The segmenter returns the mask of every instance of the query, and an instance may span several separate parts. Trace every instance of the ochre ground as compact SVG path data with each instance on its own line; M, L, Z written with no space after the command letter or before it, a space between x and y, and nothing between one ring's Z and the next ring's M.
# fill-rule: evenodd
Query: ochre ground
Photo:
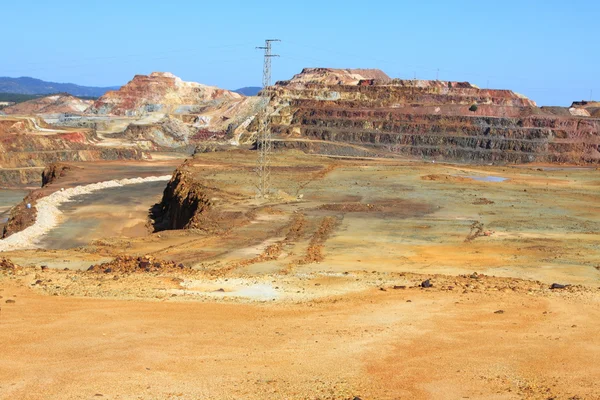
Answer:
M17 300L15 304L2 304L1 327L0 397L10 399L85 399L100 394L109 399L297 399L344 399L358 396L363 399L597 399L600 392L600 343L597 335L600 312L597 293L555 293L533 296L525 292L479 292L469 293L416 289L382 291L375 288L352 294L296 304L257 304L131 301L44 296L4 281L2 297Z
M202 154L191 161L188 172L207 185L224 190L213 199L221 213L221 229L161 232L142 238L110 237L73 250L19 251L1 254L24 267L0 272L0 398L217 399L434 399L600 399L600 321L600 177L595 169L556 169L543 166L505 167L438 165L387 160L348 160L312 157L294 153L279 154L274 161L273 186L278 190L267 204L254 198L252 153ZM194 269L160 273L84 272L88 265L108 261L121 254L171 260ZM553 282L574 285L562 290L550 290ZM501 182L479 181L489 176L507 178ZM419 284L430 278L433 288L419 288Z

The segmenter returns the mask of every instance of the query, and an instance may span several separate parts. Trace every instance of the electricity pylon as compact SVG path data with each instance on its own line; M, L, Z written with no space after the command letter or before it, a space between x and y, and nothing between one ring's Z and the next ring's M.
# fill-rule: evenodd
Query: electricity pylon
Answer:
M257 165L257 172L259 179L258 185L259 195L262 199L268 197L270 186L270 167L272 148L272 136L267 111L267 107L270 99L271 71L271 58L280 56L271 53L272 48L271 46L273 42L281 42L277 39L267 39L264 46L256 48L264 51L263 82L262 80L263 89L261 93L262 98L260 104L261 111L258 116L259 120L259 129L257 141L257 150L258 154Z

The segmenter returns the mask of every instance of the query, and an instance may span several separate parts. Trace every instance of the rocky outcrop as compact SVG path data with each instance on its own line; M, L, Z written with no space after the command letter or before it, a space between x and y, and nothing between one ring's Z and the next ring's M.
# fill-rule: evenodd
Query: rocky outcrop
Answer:
M128 83L117 91L110 91L95 102L88 112L96 114L128 115L132 116L141 115L148 112L161 112L167 114L176 113L179 108L189 106L191 107L209 102L218 102L244 98L240 94L226 90L193 82L186 82L170 73L160 72L155 72L149 75L137 75Z
M52 183L59 178L65 175L69 171L74 167L68 164L58 163L52 163L46 167L42 173L42 187Z
M406 80L360 79L347 70L306 69L289 81L279 82L269 90L272 95L270 106L274 111L269 116L279 147L305 147L315 151L333 151L324 154L345 155L363 148L365 154L374 153L380 156L404 156L471 163L521 163L525 162L600 163L600 120L583 116L583 113L539 109L532 100L508 90L480 89L466 82ZM353 146L327 146L323 143L343 144ZM282 142L295 141L289 145Z
M93 101L89 100L85 100L66 94L59 94L35 99L14 105L3 109L4 113L9 115L13 114L18 115L47 114L70 113L82 113L92 105Z
M570 109L576 110L580 110L584 112L589 116L597 118L600 118L600 101L580 101L578 102L573 102L573 103Z
M37 216L37 210L35 207L37 200L43 196L39 191L34 191L24 198L23 201L18 204L11 209L8 221L4 227L2 234L2 238L7 238L13 234L21 231L34 224Z
M164 191L162 201L154 209L155 228L157 231L190 228L203 228L207 230L213 227L213 223L203 224L203 222L208 222L208 217L213 209L213 204L210 199L210 190L199 182L193 179L184 166L177 169Z
M235 210L225 206L233 203L237 203L244 199L243 195L228 192L211 186L200 176L186 162L176 170L164 191L161 202L153 207L152 214L153 224L156 231L183 229L194 229L213 234L218 234L226 232L235 226L243 225L249 221L247 214L248 210Z
M152 272L155 273L160 273L175 272L180 273L191 270L190 267L187 267L183 264L178 264L173 261L168 261L155 258L151 256L135 257L124 255L119 255L114 260L100 264L90 266L86 271L90 273L121 274L144 273Z

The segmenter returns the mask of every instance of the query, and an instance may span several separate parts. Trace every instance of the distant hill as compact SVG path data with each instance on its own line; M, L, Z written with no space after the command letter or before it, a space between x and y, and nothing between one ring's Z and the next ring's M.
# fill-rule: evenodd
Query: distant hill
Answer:
M36 98L28 101L22 102L2 109L2 112L9 115L53 114L64 113L82 113L93 104L93 100L83 100L68 94L58 94L54 95Z
M7 102L20 103L28 101L35 99L39 99L47 96L54 95L64 95L68 93L61 93L39 94L26 94L8 93L4 93L0 92L0 102ZM99 98L98 96L75 96L84 100L95 100Z
M0 93L0 102L8 102L19 103L27 101L38 98L43 97L43 95L31 95L25 94L5 93Z
M121 86L109 87L91 87L81 86L70 83L60 83L50 82L28 77L13 78L7 77L0 77L0 93L6 93L30 95L44 95L56 93L67 93L79 97L100 97L110 90L118 90Z
M139 115L145 112L157 112L170 113L183 106L190 105L199 105L211 103L215 101L229 101L236 100L240 101L245 98L238 93L194 82L186 82L169 72L154 72L149 75L135 75L133 79L118 90L109 92L96 101L89 111L96 114L131 115ZM194 107L187 108L190 112Z
M246 87L235 90L233 91L240 94L241 94L245 96L256 96L262 89L262 87Z

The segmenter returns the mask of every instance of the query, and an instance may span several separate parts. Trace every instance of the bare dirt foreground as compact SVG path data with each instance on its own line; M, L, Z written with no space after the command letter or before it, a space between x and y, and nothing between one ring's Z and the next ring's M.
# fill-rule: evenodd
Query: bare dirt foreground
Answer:
M600 392L600 345L597 333L600 314L597 293L564 292L533 296L526 291L490 292L443 291L435 289L371 289L359 293L300 304L234 304L127 301L43 296L5 281L2 293L3 299L15 299L15 304L3 304L0 337L3 358L0 364L0 395L4 398L50 399L112 398L117 399L250 399L278 398L323 399L449 399L597 399Z
M251 152L200 154L182 166L178 193L194 193L204 199L205 211L186 221L177 212L169 223L186 224L189 229L154 233L144 237L110 237L70 250L22 250L3 253L0 269L0 399L355 399L600 399L600 212L600 178L596 169L568 169L542 166L514 167L471 167L376 160L351 160L310 157L296 153L279 154L274 160L273 179L276 192L266 205L254 198Z

